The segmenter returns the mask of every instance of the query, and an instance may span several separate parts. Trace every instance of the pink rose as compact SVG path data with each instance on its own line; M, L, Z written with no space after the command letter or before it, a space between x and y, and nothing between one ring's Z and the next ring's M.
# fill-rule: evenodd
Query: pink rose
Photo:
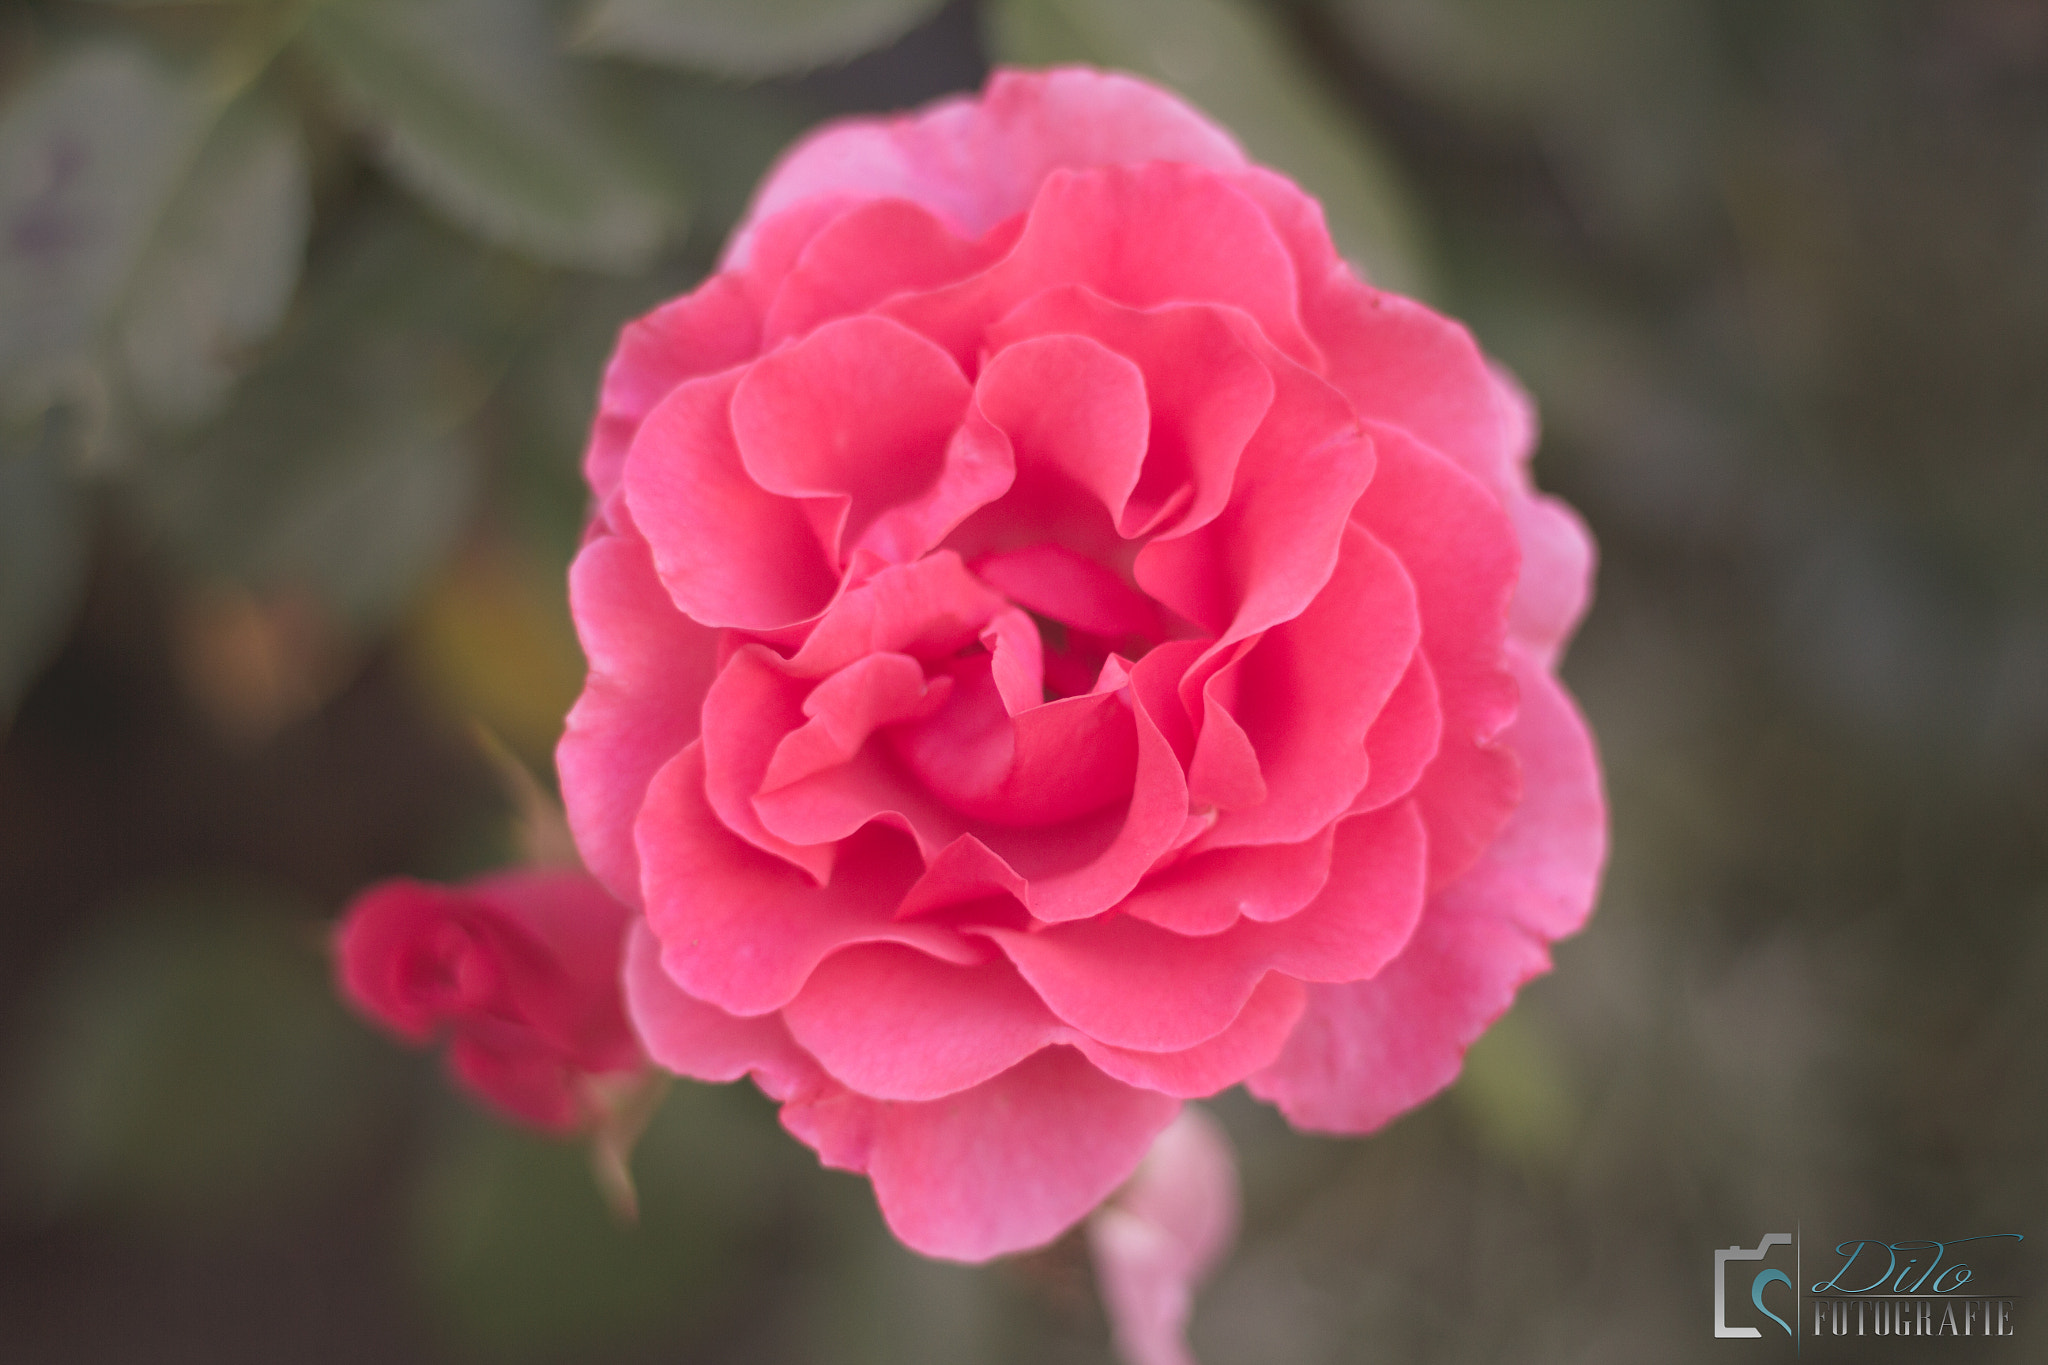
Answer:
M619 979L622 942L630 912L581 871L527 870L500 874L451 888L398 878L372 887L353 900L336 931L337 963L343 992L361 1011L416 1044L447 1033L450 1066L462 1084L509 1116L544 1129L565 1133L599 1120L589 1083L595 1078L640 1071L646 1062L623 1011Z
M1604 850L1605 811L1590 738L1550 668L1586 601L1591 545L1572 514L1531 490L1529 405L1454 322L1362 283L1335 253L1315 203L1173 97L1129 77L1069 69L995 75L982 97L949 99L907 118L837 123L801 142L767 179L712 279L626 328L608 371L585 468L599 507L570 583L591 674L558 753L569 818L590 869L639 911L626 963L629 1011L657 1062L700 1080L752 1075L826 1164L868 1174L892 1229L922 1252L971 1261L1048 1242L1122 1183L1187 1099L1244 1082L1306 1128L1363 1133L1447 1085L1470 1044L1589 911Z

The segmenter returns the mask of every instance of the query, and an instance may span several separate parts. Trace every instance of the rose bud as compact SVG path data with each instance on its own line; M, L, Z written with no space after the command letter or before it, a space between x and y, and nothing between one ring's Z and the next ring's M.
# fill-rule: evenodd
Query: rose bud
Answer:
M588 1129L608 1118L607 1098L647 1064L623 1011L620 983L623 938L631 913L581 870L535 869L504 872L451 888L400 878L377 884L355 897L336 930L337 967L344 995L362 1012L416 1045L448 1036L450 1068L463 1086L512 1119L558 1134Z
M1365 282L1336 254L1317 204L1171 95L1124 75L998 71L984 91L895 119L851 119L812 133L770 172L709 280L626 327L606 373L585 467L597 511L570 576L571 607L591 669L557 754L568 818L586 865L633 911L627 1005L654 1060L698 1080L754 1078L825 1164L866 1174L896 1235L922 1253L973 1261L1049 1243L1125 1182L1186 1101L1242 1083L1305 1129L1363 1134L1448 1085L1468 1047L1592 909L1607 821L1592 741L1553 668L1586 602L1593 548L1575 516L1530 483L1530 406L1455 322Z
M1189 1106L1156 1140L1130 1181L1091 1215L1086 1224L1100 1291L1119 1349L1129 1365L1195 1365L1185 1340L1195 1289L1227 1251L1236 1231L1238 1210L1237 1168L1229 1143L1219 1124L1200 1106Z

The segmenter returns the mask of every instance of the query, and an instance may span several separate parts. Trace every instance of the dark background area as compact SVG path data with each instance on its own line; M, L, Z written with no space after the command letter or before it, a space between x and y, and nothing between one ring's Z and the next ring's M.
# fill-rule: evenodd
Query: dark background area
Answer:
M677 1086L636 1160L646 1211L638 1229L610 1220L578 1151L502 1129L330 997L323 928L354 890L383 875L468 876L512 857L511 806L469 729L479 721L542 773L582 672L561 589L584 507L575 466L604 356L619 322L696 281L775 150L824 115L900 107L978 84L990 61L1096 60L1173 84L1326 200L1341 246L1372 273L1455 314L1536 393L1546 426L1536 477L1583 512L1602 547L1596 604L1564 669L1602 742L1615 845L1601 910L1475 1052L1454 1090L1367 1140L1304 1138L1238 1093L1213 1102L1238 1142L1247 1191L1243 1236L1200 1302L1193 1339L1204 1362L1690 1360L1780 1348L1711 1339L1711 1252L1798 1223L1809 1253L1843 1238L2029 1237L1978 1262L1981 1286L2021 1294L2016 1341L1807 1343L1826 1359L2035 1354L2048 1206L2048 5L2010 0L1294 0L993 0L989 3L454 0L159 4L34 0L0 16L0 728L0 930L0 1359L12 1361L1104 1361L1109 1348L1079 1241L979 1271L921 1261L891 1242L861 1181L820 1170L749 1087ZM51 200L48 149L77 144L119 174Z

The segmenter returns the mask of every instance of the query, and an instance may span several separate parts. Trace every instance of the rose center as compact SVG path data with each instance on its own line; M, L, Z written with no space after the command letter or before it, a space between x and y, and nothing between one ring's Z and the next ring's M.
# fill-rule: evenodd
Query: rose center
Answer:
M1059 542L1049 540L981 556L970 566L981 579L1029 614L1037 628L1044 665L1044 682L1047 699L1087 694L1093 687L1102 667L1112 652L1132 663L1171 633L1166 613L1156 602L1111 568Z
M1034 610L1029 613L1038 630L1043 659L1045 700L1088 694L1093 688L1103 666L1113 652L1129 663L1134 663L1160 641L1133 631L1114 637L1083 631Z

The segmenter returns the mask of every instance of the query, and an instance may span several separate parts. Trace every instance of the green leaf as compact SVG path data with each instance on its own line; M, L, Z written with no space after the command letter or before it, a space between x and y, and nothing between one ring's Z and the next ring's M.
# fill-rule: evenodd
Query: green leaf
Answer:
M638 1145L633 1163L640 1203L638 1223L625 1225L606 1207L586 1146L529 1135L473 1112L451 1127L423 1180L415 1213L418 1266L432 1305L463 1344L496 1359L562 1358L644 1341L708 1317L745 1268L742 1255L776 1205L776 1159L794 1145L775 1126L770 1109L749 1092L685 1082L674 1087Z
M41 1203L54 1209L105 1203L215 1223L255 1217L346 1156L364 1129L377 1082L375 1051L364 1031L338 1006L313 925L243 892L195 888L154 894L86 935L52 974L28 1013L28 1059L13 1140Z
M1391 162L1361 121L1319 85L1270 16L1242 0L996 0L987 12L990 47L1001 61L1036 65L1078 61L1128 69L1178 90L1237 136L1250 156L1289 175L1321 202L1338 248L1379 285L1419 293L1427 283L1421 236L1411 200Z
M192 564L265 588L304 586L365 629L387 624L447 553L473 505L476 473L462 428L500 375L541 287L535 272L506 258L485 255L410 215L387 214L361 223L313 273L302 321L218 418L157 450L133 471L127 485L144 516Z
M375 141L375 151L394 175L451 218L484 236L553 264L631 273L647 266L678 226L680 208L609 122L595 93L560 53L547 8L538 0L334 0L313 12L300 41L334 80Z
M201 90L130 45L108 43L83 47L58 58L39 72L0 118L0 397L17 412L35 413L60 396L91 387L93 349L183 172L204 139L209 112Z
M127 44L100 43L63 55L40 75L0 125L0 388L15 413L32 415L56 401L77 401L93 411L95 428L115 397L129 396L146 416L161 420L192 420L219 403L249 351L277 325L295 285L311 209L304 150L296 128L252 97L226 110L198 77L173 70Z
M241 372L243 358L276 327L290 301L298 279L312 209L304 144L294 124L266 105L246 100L228 111L205 144L139 264L120 319L120 347L132 393L145 413L160 420L190 421L215 407Z
M776 75L842 61L891 42L937 11L942 0L595 0L586 11L576 33L577 47L593 52L674 64L745 77Z
M4 730L26 690L62 642L83 597L89 558L89 525L82 492L60 467L56 445L36 422L37 439L0 442L0 734Z

